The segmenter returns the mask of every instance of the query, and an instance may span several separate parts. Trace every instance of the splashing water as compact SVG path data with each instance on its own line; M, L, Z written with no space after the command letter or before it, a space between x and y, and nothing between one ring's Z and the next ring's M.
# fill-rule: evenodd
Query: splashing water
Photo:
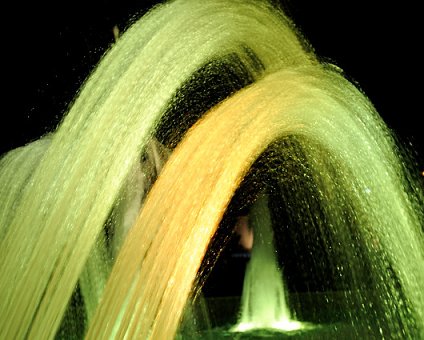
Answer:
M105 56L79 92L76 100L52 137L51 144L43 149L37 166L29 177L28 184L4 195L11 202L20 202L2 228L7 231L1 241L0 252L2 260L0 264L0 336L6 338L21 338L27 335L36 338L48 338L54 336L87 261L91 263L89 272L95 282L107 276L111 266L104 263L100 266L95 264L108 252L103 249L107 242L103 233L104 226L113 207L119 201L131 174L153 133L177 91L192 74L211 60L234 54L238 57L239 65L252 81L284 64L309 64L315 57L307 55L285 16L275 11L268 4L251 1L224 4L220 1L199 2L194 0L178 0L156 8L131 26ZM15 176L29 174L13 171L14 161L10 159L2 165L8 175L4 182L25 183ZM97 306L101 293L98 289L85 288L85 283L93 280L83 280L79 283L83 292L89 290L90 310ZM257 61L252 59L246 45L261 59L262 67L258 68Z
M265 1L176 0L157 7L131 26L105 56L85 84L57 130L39 141L10 152L0 160L1 208L0 223L0 339L45 339L76 334L87 339L135 338L170 339L176 335L186 304L200 289L198 278L202 276L202 261L236 190L257 160L273 145L276 158L291 155L295 167L284 161L272 168L272 156L266 162L275 183L274 190L287 202L289 215L300 226L290 236L306 239L304 243L290 245L298 252L320 240L324 250L308 259L321 274L320 279L345 278L336 288L342 290L346 308L341 313L345 322L358 329L364 317L366 329L375 329L382 338L411 339L424 336L424 290L423 193L408 172L389 131L365 96L342 76L336 68L319 62L285 16ZM257 236L254 255L248 269L241 323L270 328L281 323L289 328L298 325L285 306L282 276L272 252L272 234L264 199L253 208ZM186 112L191 106L191 97L183 94L187 87L204 100L214 89L198 72L212 63L217 63L220 73L241 80L236 85L222 78L232 90L191 116ZM153 181L148 169L140 166L140 157L161 133L175 140L163 142L174 148L147 197L140 178ZM259 271L265 271L274 278L266 281L278 297L275 304L262 307L264 287L255 287L251 275ZM280 141L292 136L298 138L300 153ZM210 108L208 112L186 133L186 129ZM184 108L174 120L169 113L178 111L178 107ZM203 97L195 91L203 83ZM274 236L276 241L281 227L277 224ZM290 251L280 255L290 257Z
M193 128L173 152L148 197L135 226L131 229L113 269L102 300L88 333L88 338L108 338L112 334L159 338L166 338L175 333L186 302L192 291L202 259L235 190L254 161L279 136L296 134L306 136L302 144L318 187L325 211L324 218L315 212L319 230L336 238L327 246L336 247L338 256L351 265L353 288L362 286L361 263L365 257L371 264L369 275L375 280L370 292L360 291L353 298L346 294L345 302L363 304L363 314L374 315L377 320L369 320L369 327L388 328L392 337L403 337L406 332L412 336L421 326L422 300L421 281L422 252L411 249L421 249L419 234L420 223L413 210L404 205L408 196L400 190L398 166L379 122L361 93L333 70L314 68L283 71L270 75L221 104ZM309 186L308 182L294 191L305 200L295 199L296 206L313 207L307 200ZM346 222L346 212L341 210L346 204L359 226L353 233ZM363 240L365 249L359 254L354 242L355 238ZM410 297L406 300L398 294L398 280L402 281L403 293ZM349 316L350 323L359 323L359 313ZM278 177L284 180L284 172L275 168ZM391 265L397 278L384 269ZM341 98L355 98L355 106L348 102ZM375 196L370 196L365 189L370 187ZM376 252L375 245L376 238L380 245ZM355 139L355 148L349 147ZM388 206L381 206L383 200Z
M277 329L283 331L290 331L302 329L302 323L292 319L290 311L286 299L287 298L281 271L277 266L277 262L274 244L271 216L268 206L268 197L264 195L259 197L250 211L249 218L254 235L254 245L252 249L251 258L246 271L242 297L241 315L237 324L232 329L232 331L239 332L248 331L254 329Z

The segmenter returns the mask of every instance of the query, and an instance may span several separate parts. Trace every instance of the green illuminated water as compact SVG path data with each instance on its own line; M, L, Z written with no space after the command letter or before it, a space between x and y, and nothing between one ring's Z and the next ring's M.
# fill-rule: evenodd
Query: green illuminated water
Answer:
M312 53L306 52L291 23L280 13L262 1L176 0L157 8L131 27L104 58L82 88L66 116L53 135L10 153L0 160L0 339L71 337L77 333L90 339L140 338L172 339L188 298L198 288L194 282L204 255L236 188L255 161L274 143L273 153L265 154L266 172L272 172L279 198L261 197L253 206L249 216L255 237L251 260L247 269L239 320L233 330L245 334L259 329L272 334L275 329L296 332L309 323L346 323L359 335L362 328L375 330L383 338L413 339L424 335L424 265L422 191L410 176L389 131L366 97L335 68L318 62ZM199 93L196 82L213 92L214 86L198 75L199 70L217 60L230 62L217 73L228 75L230 70L251 86L231 96L208 113L185 138L173 130L194 122L185 115L193 100L181 90L190 86L194 97ZM151 175L147 167L139 167L140 157L148 148L161 124L172 131L164 136L180 135L178 140L168 141L175 149L140 212L143 190L136 178ZM307 284L307 294L324 299L303 299L293 314L288 306L286 285ZM288 228L271 223L279 199L285 202ZM277 248L284 260L285 283L275 252ZM283 139L292 136L298 138L298 149ZM169 119L168 112L179 111L178 119ZM330 327L338 337L341 328L337 327ZM325 318L328 309L335 310Z
M255 329L277 329L285 331L297 330L302 328L302 324L292 319L290 311L286 300L287 296L285 289L281 271L277 264L276 253L274 243L271 216L268 204L268 197L263 194L254 204L249 215L249 223L251 228L253 228L254 240L250 261L247 266L244 283L242 297L241 314L238 323L233 327L233 331L240 332Z

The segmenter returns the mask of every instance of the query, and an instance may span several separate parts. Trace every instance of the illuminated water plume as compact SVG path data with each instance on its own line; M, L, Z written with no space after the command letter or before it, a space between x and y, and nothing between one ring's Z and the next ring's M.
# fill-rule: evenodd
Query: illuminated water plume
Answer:
M370 313L383 312L376 322L389 327L392 336L400 337L406 332L414 332L415 327L421 328L422 298L422 251L413 251L422 247L419 235L420 223L413 206L407 203L409 195L401 189L400 165L391 151L391 141L386 136L384 126L361 93L335 71L311 67L276 72L237 94L212 111L188 133L187 137L172 154L151 192L135 225L127 237L105 290L103 301L94 318L87 338L107 338L113 336L165 338L175 333L185 304L192 291L201 260L235 190L253 162L270 143L285 135L299 135L305 137L305 151L320 189L320 199L325 202L326 224L339 240L339 249L346 260L352 264L353 283L360 287L360 278L356 278L357 250L350 247L347 242L352 234L340 208L347 204L360 227L355 231L356 236L365 242L364 256L371 259L371 274L375 285L372 297L360 292L355 298L364 303L376 302ZM408 298L404 301L398 294L398 282L385 269L388 265L392 266ZM376 253L374 242L377 238L380 246ZM333 173L334 166L338 172L337 176Z
M389 132L365 96L330 66L319 64L284 15L263 1L177 0L159 6L129 28L105 56L83 87L57 130L45 139L9 153L0 162L1 203L0 280L0 337L13 339L32 338L49 339L55 336L66 311L88 317L77 324L77 330L88 339L133 338L171 338L175 336L186 303L201 287L196 286L202 260L234 193L253 164L269 146L287 136L295 136L299 139L309 171L301 174L306 179L284 198L303 208L333 254L341 257L346 265L341 269L330 264L326 270L349 276L356 293L346 292L346 301L361 304L359 312L370 317L366 327L381 329L385 337L410 338L424 335L424 256L422 232L422 193L406 173ZM142 155L155 141L155 131L167 118L163 116L187 98L179 95L191 76L213 60L231 60L235 72L250 86L213 108L187 135L176 147L152 189L127 237L120 206L124 207ZM314 186L323 211L317 211L306 197L310 186ZM372 285L371 293L361 290L365 262ZM359 326L358 315L349 310L345 313L350 325ZM274 176L283 182L287 172L281 167L273 170ZM277 155L288 151L276 148ZM65 336L75 330L65 328ZM185 121L184 111L178 118Z
M105 56L80 91L69 111L53 135L50 143L28 183L19 193L19 204L9 222L0 249L2 260L0 267L0 322L1 336L7 338L19 338L23 337L48 338L55 334L87 259L94 262L92 275L96 278L104 277L106 268L96 266L96 258L103 257L103 227L129 176L173 96L189 76L213 58L217 59L234 53L253 80L284 65L309 64L314 58L305 52L289 21L265 2L249 1L225 2L219 1L199 2L195 0L180 0L158 7L132 25ZM246 51L246 45L260 59L263 67L258 70L256 63ZM85 298L93 300L89 305L96 306L101 292ZM20 182L17 173L12 173L8 180ZM83 290L87 279L80 282Z
M283 331L289 331L298 330L303 327L302 323L293 319L287 301L287 294L284 284L281 270L278 267L273 236L272 223L270 211L268 205L268 197L265 195L261 195L254 204L249 213L249 222L254 234L254 245L251 254L251 259L247 266L242 294L241 313L238 323L232 329L232 331L239 332L243 332L256 329L277 329Z

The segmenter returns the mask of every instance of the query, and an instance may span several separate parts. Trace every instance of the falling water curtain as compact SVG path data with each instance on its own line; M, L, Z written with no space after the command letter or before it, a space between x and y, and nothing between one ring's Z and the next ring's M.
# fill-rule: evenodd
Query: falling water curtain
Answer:
M393 326L396 334L411 323L422 333L423 326L422 265L423 254L417 209L423 198L418 190L409 195L402 183L403 170L396 156L390 135L366 98L331 67L318 62L308 45L284 14L265 1L214 1L176 0L158 6L134 23L108 52L84 84L58 128L50 135L4 156L0 163L0 180L2 184L0 291L1 296L0 319L1 336L7 338L53 338L56 333L78 281L86 303L88 338L133 337L168 337L174 335L208 244L234 192L251 165L270 143L286 134L299 134L324 144L326 150L333 150L333 159L342 161L356 180L342 183L353 188L347 194L357 206L358 217L364 218L365 233L376 235L385 250L383 258L376 261L376 270L391 262L402 285L415 321L410 321L402 314L400 326ZM202 122L196 124L171 155L120 251L109 277L108 273L115 258L108 258L104 228L110 220L116 224L121 217L113 215L134 180L141 157L152 143L159 126L173 126L167 116L183 97L178 96L191 77L214 60L227 60L230 69L251 87L213 109ZM382 299L394 297L394 284L382 275ZM328 133L336 129L347 132L333 143ZM173 259L164 267L156 258L156 254ZM182 113L179 117L185 130L188 126ZM384 173L381 182L368 179ZM100 283L100 287L90 287L93 280ZM311 162L320 162L310 154ZM205 170L205 157L210 168ZM375 208L365 210L364 204ZM196 169L195 175L186 169ZM208 192L206 182L213 187ZM177 239L179 247L172 246ZM174 256L167 254L170 248Z

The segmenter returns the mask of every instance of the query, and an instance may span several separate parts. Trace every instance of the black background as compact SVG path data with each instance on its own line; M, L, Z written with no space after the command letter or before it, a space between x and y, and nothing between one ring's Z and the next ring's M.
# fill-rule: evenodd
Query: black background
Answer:
M37 138L45 132L50 131L56 126L83 81L113 41L112 29L115 24L122 29L133 19L141 16L144 12L158 1L124 0L115 2L108 0L93 0L84 2L59 1L52 5L44 1L36 2L16 2L8 8L3 8L3 45L2 49L3 78L0 154ZM318 55L344 69L345 73L365 91L389 127L395 131L402 143L411 144L416 153L416 172L424 170L424 137L422 131L420 99L421 57L419 46L422 42L418 28L418 6L403 2L383 2L359 0L355 1L328 1L280 0L285 9L315 49Z

